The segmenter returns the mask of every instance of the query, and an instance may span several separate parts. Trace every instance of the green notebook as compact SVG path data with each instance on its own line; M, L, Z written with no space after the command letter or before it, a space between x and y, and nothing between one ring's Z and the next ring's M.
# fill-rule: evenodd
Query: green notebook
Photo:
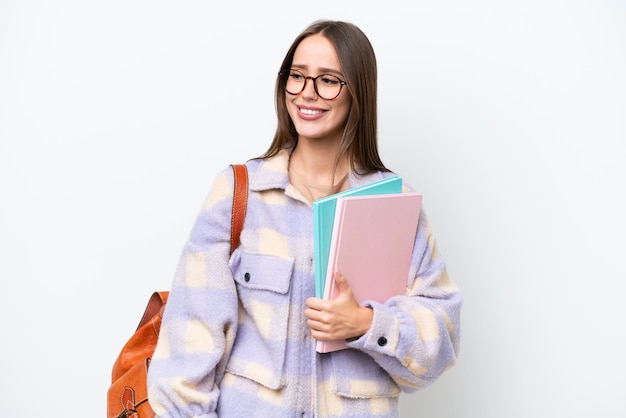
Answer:
M395 175L384 179L354 188L313 201L314 254L315 284L316 297L322 298L324 294L325 282L326 277L330 246L334 221L337 198L345 196L354 196L402 193L402 181L401 177Z

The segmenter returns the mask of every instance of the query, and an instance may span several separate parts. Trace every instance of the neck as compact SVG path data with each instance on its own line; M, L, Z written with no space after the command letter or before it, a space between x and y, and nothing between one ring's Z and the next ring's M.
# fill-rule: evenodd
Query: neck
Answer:
M315 146L318 144L311 144L307 141L298 142L297 148L292 152L290 159L290 169L306 179L310 183L332 186L349 172L350 167L348 158L345 157L340 160L337 166L335 166L338 150L325 146Z
M348 188L350 183L347 180L350 166L347 158L343 158L335 168L335 161L337 153L328 151L327 148L301 147L302 143L298 143L298 145L291 155L289 162L289 175L291 183L310 201L333 194Z

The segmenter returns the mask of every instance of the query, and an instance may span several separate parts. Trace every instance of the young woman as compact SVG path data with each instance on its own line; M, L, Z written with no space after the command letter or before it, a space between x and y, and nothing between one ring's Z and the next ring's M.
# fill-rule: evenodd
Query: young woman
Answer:
M277 130L270 147L262 157L248 161L249 181L248 208L239 248L229 255L233 178L230 168L219 173L183 250L164 315L158 344L149 370L149 400L158 417L246 418L251 417L398 417L398 396L402 391L411 392L430 384L455 362L459 347L461 296L450 279L422 209L419 222L406 294L385 303L367 302L361 305L353 297L349 283L352 278L337 274L340 296L332 301L315 298L314 281L312 200L393 175L384 165L377 151L376 58L369 41L359 28L347 22L317 21L296 38L281 65L276 84ZM316 353L315 341L345 339L349 348L326 354ZM413 190L405 183L404 190Z

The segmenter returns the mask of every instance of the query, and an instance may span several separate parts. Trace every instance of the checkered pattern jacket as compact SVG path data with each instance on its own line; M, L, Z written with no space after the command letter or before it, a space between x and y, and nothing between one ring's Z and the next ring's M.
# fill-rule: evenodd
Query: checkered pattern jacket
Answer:
M314 277L312 207L287 178L289 153L286 149L274 158L248 161L249 183L248 208L240 245L231 256L229 252L233 182L232 169L226 168L219 173L200 211L180 257L164 315L159 340L149 370L149 400L158 417L238 418L335 417L398 417L398 395L428 386L455 363L459 348L461 295L450 279L422 208L405 295L392 298L385 303L367 302L374 312L372 327L365 335L348 343L350 348L327 354L318 354L304 315L305 300L315 294ZM391 173L379 172L361 176L350 173L350 188L381 179Z

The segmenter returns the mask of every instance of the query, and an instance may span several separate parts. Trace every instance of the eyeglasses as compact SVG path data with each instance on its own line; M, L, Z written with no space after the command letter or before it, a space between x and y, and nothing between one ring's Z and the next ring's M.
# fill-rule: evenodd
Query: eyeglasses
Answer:
M294 95L298 95L305 89L307 80L311 79L313 82L314 90L319 97L325 100L332 100L339 96L340 93L343 86L348 83L335 76L330 74L322 74L315 77L310 76L306 76L299 70L292 69L287 73L281 72L280 75L283 79L283 86L285 91L289 94Z

